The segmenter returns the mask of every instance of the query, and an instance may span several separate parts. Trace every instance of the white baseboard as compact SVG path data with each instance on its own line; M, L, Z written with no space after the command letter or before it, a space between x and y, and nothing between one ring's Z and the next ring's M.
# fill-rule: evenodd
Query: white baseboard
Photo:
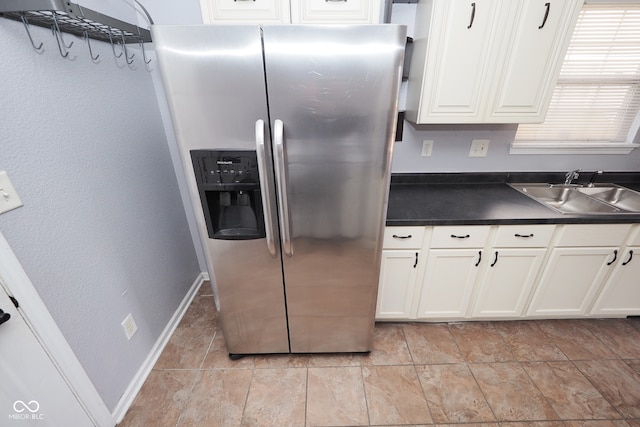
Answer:
M116 420L116 425L121 422L150 373L165 347L184 315L204 281L208 279L208 273L200 273L193 283L191 287L154 345L149 354L139 369L122 396L112 414L113 419Z

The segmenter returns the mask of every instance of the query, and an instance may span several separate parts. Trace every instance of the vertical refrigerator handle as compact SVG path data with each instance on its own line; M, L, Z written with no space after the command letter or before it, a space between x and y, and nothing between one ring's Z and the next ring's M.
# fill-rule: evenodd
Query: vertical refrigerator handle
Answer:
M284 145L284 132L282 120L276 119L274 123L274 137L273 146L277 190L280 204L278 204L281 224L281 234L284 254L290 257L293 256L293 244L291 240L291 235L288 199L286 164L286 153Z
M267 247L272 258L276 258L276 250L273 232L273 219L272 210L271 189L269 183L267 166L265 154L265 128L263 119L256 120L255 128L256 148L260 185L262 196L261 198L265 221L265 231Z

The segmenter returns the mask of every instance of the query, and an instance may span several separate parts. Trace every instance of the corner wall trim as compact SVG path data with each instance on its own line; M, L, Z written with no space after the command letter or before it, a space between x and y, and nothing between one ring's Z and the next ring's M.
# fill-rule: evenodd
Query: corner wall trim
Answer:
M208 273L200 273L195 280L189 290L152 348L149 354L129 384L111 415L118 425L123 419L143 385L168 342L195 297L203 282L208 279Z

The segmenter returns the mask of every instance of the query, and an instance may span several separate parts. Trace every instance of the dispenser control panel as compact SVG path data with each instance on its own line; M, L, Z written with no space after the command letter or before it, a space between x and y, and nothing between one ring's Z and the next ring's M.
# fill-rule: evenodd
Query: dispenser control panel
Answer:
M202 150L194 150L192 153L192 159L195 166L199 167L205 184L251 184L258 183L257 155L255 151Z

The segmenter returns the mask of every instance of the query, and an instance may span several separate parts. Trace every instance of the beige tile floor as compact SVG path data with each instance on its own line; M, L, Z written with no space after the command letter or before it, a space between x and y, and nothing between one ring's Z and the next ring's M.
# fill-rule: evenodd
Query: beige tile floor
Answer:
M249 426L253 427L320 426L404 426L561 427L640 427L640 319L497 322L437 324L415 323L381 323L376 325L373 351L368 355L305 355L251 356L234 362L228 359L209 287L205 285L196 297L121 424L126 427Z

